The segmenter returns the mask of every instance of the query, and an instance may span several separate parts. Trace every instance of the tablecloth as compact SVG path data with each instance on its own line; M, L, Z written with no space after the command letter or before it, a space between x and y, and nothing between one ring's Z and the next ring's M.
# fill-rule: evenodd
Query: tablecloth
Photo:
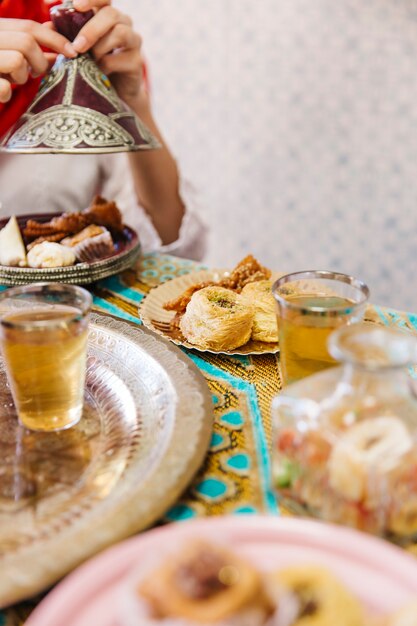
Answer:
M203 353L182 348L198 367L205 377L212 395L215 420L209 452L204 463L192 484L173 508L167 512L162 522L178 521L200 516L231 514L280 514L269 483L270 467L269 447L271 442L271 399L282 389L278 363L279 355L234 356ZM152 288L166 281L205 267L194 262L166 255L152 254L143 257L136 268L97 283L92 289L95 308L139 324L138 305ZM417 315L390 310L377 306L369 306L366 315L367 320L417 333ZM15 606L0 614L0 626L22 626L28 614L38 602L34 601Z

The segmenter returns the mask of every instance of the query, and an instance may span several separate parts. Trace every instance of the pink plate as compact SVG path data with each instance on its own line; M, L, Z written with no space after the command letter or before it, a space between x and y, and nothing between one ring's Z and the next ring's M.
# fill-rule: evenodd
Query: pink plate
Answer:
M121 543L99 555L76 570L52 591L33 613L25 626L65 626L123 626L119 618L123 585L132 570L145 558L152 554L158 555L162 548L180 545L181 541L196 537L224 541L265 570L277 569L288 564L317 564L329 568L359 597L370 610L379 613L386 613L397 609L413 597L417 597L417 561L413 557L383 541L355 531L322 523L296 519L248 516L214 518L181 523L156 529Z

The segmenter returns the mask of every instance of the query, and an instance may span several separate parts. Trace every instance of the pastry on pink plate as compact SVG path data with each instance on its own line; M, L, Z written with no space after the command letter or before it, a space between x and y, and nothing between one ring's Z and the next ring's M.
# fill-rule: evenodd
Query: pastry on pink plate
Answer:
M252 565L221 547L196 540L181 551L165 557L156 567L140 573L138 577L134 577L129 594L126 598L131 607L126 612L125 626L190 626L196 624L215 624L219 626L263 626L272 611L271 602L263 588L262 577Z
M180 552L165 555L156 566L143 565L123 588L121 607L124 626L335 626L335 618L339 619L336 626L365 626L362 608L357 600L330 574L316 567L286 569L272 573L259 572L253 565L222 546L195 540Z

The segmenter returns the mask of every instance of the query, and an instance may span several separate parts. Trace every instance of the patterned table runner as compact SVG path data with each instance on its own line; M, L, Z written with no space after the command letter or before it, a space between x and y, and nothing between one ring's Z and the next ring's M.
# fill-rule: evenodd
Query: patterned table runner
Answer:
M192 484L180 500L166 515L163 522L183 520L204 515L278 513L274 496L269 487L269 476L270 464L268 451L271 440L271 400L281 389L277 355L239 356L216 355L183 349L199 368L205 377L212 394L215 421L210 449L205 462ZM136 271L128 271L100 282L93 289L95 308L139 324L137 307L151 288L171 279L205 267L194 262L165 255L145 255ZM369 307L366 318L370 321L407 330L417 333L417 315L398 312L379 307ZM0 626L22 626L27 616L37 603L23 603L0 614Z

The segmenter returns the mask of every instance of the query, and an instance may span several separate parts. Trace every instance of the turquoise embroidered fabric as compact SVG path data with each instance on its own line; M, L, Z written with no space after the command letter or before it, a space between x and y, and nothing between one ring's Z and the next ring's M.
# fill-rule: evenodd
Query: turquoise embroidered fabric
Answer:
M277 514L277 507L273 495L269 490L269 463L268 444L271 435L270 406L272 397L279 391L280 385L276 356L270 354L255 357L216 355L183 349L198 367L205 377L212 394L215 421L210 450L204 465L193 483L180 501L166 514L165 521L175 521L203 515L266 513ZM161 255L147 255L141 261L137 273L129 271L100 282L94 290L94 305L98 309L140 324L137 307L151 288L171 279L204 267L188 260Z

